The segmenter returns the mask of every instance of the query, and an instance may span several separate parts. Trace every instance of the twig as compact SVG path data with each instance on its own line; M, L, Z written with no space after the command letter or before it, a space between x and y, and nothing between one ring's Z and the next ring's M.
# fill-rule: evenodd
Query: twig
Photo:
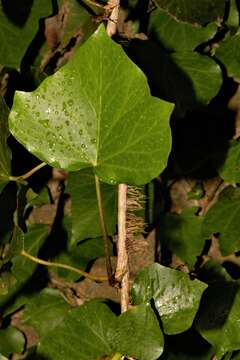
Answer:
M109 0L107 5L109 9L112 9L112 11L108 19L107 28L107 33L111 38L117 31L117 25L118 21L119 13L120 0Z
M26 173L22 175L18 176L10 176L9 179L11 181L15 181L24 180L28 178L34 174L36 172L48 164L44 163L46 162L43 162L41 163Z
M108 236L104 213L103 202L101 192L100 182L99 177L95 174L95 178L96 192L98 205L100 222L103 237L104 243L104 248L106 263L107 272L108 276L108 280L110 285L113 285L113 274L110 256L109 242L109 238Z
M129 304L129 278L128 259L128 255L126 246L127 234L126 224L127 216L127 184L119 184L118 187L118 250L117 265L116 269L115 278L118 282L121 282L121 312L127 311Z
M98 281L103 282L108 280L109 279L105 276L95 276L90 274L86 272L71 266L66 264L52 262L37 258L38 257L33 256L24 250L22 250L21 253L21 255L26 257L32 261L39 264L51 267L55 267L62 268L75 272L84 277L94 281Z

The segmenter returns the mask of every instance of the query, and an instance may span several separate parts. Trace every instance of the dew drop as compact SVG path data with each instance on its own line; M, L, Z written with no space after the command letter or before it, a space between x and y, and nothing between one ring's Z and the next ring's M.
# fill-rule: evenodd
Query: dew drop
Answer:
M92 126L92 123L91 122L87 122L87 126L90 127Z
M96 138L92 138L91 141L92 144L95 144L97 142Z
M79 131L79 135L82 135L83 134L83 130L81 128Z
M71 98L68 102L68 105L71 106L72 106L74 102L73 101Z
M84 149L86 148L86 145L85 144L81 144L81 148Z
M49 123L49 120L47 119L44 119L40 120L40 122L44 127L48 127Z
M68 120L65 122L68 127L70 124L69 120Z

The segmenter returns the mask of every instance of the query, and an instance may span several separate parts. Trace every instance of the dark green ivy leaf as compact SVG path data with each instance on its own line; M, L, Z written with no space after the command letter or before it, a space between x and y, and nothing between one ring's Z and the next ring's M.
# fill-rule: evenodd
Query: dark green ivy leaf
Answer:
M44 17L51 15L52 9L52 2L48 0L34 1L23 0L13 1L0 1L0 40L1 44L0 51L0 64L10 67L14 67L19 68L22 59L31 42L34 38L39 28L39 20Z
M220 248L223 256L236 252L240 250L240 224L239 220L240 212L240 188L227 187L221 194L217 203L212 206L209 210L205 216L203 223L202 231L203 235L206 239L211 238L212 234L219 233L219 238Z
M194 0L155 0L155 3L163 10L167 12L172 16L178 20L188 22L195 24L204 25L210 22L215 21L221 21L223 18L225 10L225 0L201 0L201 2Z
M236 35L228 37L223 41L219 44L219 46L216 50L215 54L218 59L223 63L227 70L227 73L229 77L233 77L240 78L240 71L239 67L240 59L240 34L236 34Z
M8 357L9 356L14 353L19 353L23 352L25 343L25 339L23 334L17 329L14 327L10 326L5 329L0 329L0 352L1 350L0 356L2 355L1 354Z

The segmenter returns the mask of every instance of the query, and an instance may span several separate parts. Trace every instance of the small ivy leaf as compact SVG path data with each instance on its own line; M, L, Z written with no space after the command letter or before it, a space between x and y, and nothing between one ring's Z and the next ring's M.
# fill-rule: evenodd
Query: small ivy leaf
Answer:
M145 184L162 172L166 165L171 145L169 118L174 105L151 96L146 78L139 68L129 59L120 46L113 42L107 35L102 25L86 43L77 50L71 60L56 73L42 82L38 89L31 93L17 92L14 99L14 104L9 118L10 130L15 137L32 153L53 166L72 171L93 167L95 172L105 183L119 183Z
M23 334L19 330L14 327L10 326L5 329L0 329L0 348L1 354L8 357L9 356L14 353L19 353L23 352L25 344L25 339Z
M8 118L9 111L7 106L3 98L0 95L0 192L2 191L5 186L9 181L9 177L11 173L11 153L9 148L7 144L7 139L9 135L8 124L7 120Z
M215 351L217 358L221 359L228 351L239 350L240 348L240 326L239 322L240 312L240 296L239 285L235 283L223 283L215 283L208 288L203 296L201 304L196 321L196 326L201 335L210 343L214 346Z
M217 169L219 174L223 180L229 183L234 184L239 183L240 181L240 145L239 141L233 140L232 139L229 143L229 147L225 156L224 163Z
M200 2L189 0L155 0L156 4L162 9L178 20L188 22L195 24L204 25L210 22L218 20L218 22L222 20L224 15L225 9L225 0L203 0Z
M228 37L228 38L220 43L218 48L216 50L215 54L218 59L223 63L227 70L227 73L229 77L233 77L240 78L239 61L240 63L240 34L236 34L236 35Z
M189 276L185 273L162 266L158 264L154 264L139 272L135 280L132 290L133 301L135 304L148 303L153 298L157 310L161 318L163 325L164 333L171 335L180 333L190 328L197 312L203 291L206 289L207 285L197 280L190 280Z
M51 1L47 0L37 1L30 2L26 0L20 0L16 2L12 1L0 1L0 35L1 44L0 53L0 64L10 67L14 67L19 68L22 59L29 45L38 31L39 25L39 20L44 17L51 15L52 9Z
M217 24L212 23L205 27L201 27L188 23L181 23L161 9L158 8L150 14L148 32L156 38L164 48L171 51L190 51L195 49L199 45L207 41L212 38L215 34L217 30Z
M171 213L163 217L161 228L162 230L160 236L166 247L167 247L184 261L188 264L189 268L192 269L197 260L197 256L199 256L203 248L205 241L202 235L202 225L203 217L195 216L196 208L191 208L187 209L180 215Z
M94 175L92 169L85 169L78 172L69 173L68 183L65 192L71 195L71 208L72 230L72 235L71 244L88 238L92 238L103 235L102 234L99 218L99 213L96 192L96 188ZM117 197L116 190L117 192L116 186L106 184L102 184L101 189L106 222L109 235L113 235L116 230L116 201Z
M240 206L240 188L234 188L230 186L225 189L221 194L217 203L212 206L207 213L204 218L202 229L202 233L205 238L211 238L212 234L219 233L219 242L222 255L225 256L231 254L240 250L240 230L239 226Z

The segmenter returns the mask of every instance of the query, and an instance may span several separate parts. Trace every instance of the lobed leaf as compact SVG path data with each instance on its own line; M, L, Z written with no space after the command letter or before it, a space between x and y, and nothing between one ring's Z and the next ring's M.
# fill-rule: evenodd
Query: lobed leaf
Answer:
M169 119L173 105L159 99L151 97L145 76L128 58L122 49L108 37L102 25L85 44L79 48L69 62L56 73L43 81L37 90L31 93L17 92L14 99L14 104L9 118L10 130L15 137L31 152L54 167L59 167L72 171L93 167L95 172L104 182L111 183L123 182L143 185L159 174L166 165L171 145Z
M197 280L190 280L189 276L185 273L165 267L155 263L139 272L134 282L132 290L132 295L134 304L149 303L153 298L157 310L160 316L163 325L164 333L169 334L178 334L190 328L197 312L203 291L206 289L207 285Z

